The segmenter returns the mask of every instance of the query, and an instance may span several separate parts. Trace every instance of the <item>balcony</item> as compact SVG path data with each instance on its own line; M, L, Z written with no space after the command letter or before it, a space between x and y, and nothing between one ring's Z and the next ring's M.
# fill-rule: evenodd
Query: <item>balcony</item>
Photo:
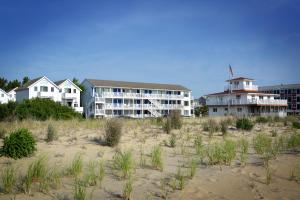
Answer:
M76 96L76 92L75 94L73 93L63 93L62 96L63 99L76 99L77 97Z
M258 90L258 86L256 85L239 85L237 86L231 85L231 90L247 90L256 91ZM228 91L230 89L229 86L225 86L224 89L224 91Z
M156 99L181 99L185 96L181 95L167 94L150 94L136 93L132 93L114 92L104 92L103 94L98 97L94 97L97 98L139 98Z
M37 97L42 98L47 98L54 99L54 93L46 92L38 92L37 95Z
M74 107L74 109L76 112L83 113L83 107Z
M248 100L250 99L244 100L232 99L228 101L220 101L214 100L216 101L210 101L208 98L207 103L207 105L224 105L224 106L229 104L230 105L270 105L287 106L287 100L273 99L254 99Z
M104 115L105 113L106 112L102 109L96 109L95 111L95 115Z

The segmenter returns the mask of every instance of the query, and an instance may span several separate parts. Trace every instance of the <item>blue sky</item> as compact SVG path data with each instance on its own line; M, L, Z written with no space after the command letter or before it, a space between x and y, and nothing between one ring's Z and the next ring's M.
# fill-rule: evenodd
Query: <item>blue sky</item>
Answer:
M265 85L285 83L300 83L300 0L260 0L237 1L212 0L182 1L169 0L121 1L37 0L0 0L0 75L10 79L20 78L27 76L34 78L38 76L45 75L54 80L77 77L81 80L89 78L181 84L193 90L194 97L223 90L225 84L224 80L228 78L228 64L232 65L235 76L247 76L256 79L258 85Z

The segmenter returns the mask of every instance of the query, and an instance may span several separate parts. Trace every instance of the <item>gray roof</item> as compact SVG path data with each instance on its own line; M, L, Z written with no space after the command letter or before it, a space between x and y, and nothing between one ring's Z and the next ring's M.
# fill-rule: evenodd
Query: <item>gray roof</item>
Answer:
M29 82L22 86L16 89L16 91L26 90L29 86L33 84L42 78L44 77L40 77L30 80L29 81Z
M67 80L68 79L64 79L62 80L56 81L54 82L57 86L61 84Z
M278 85L274 85L266 86L261 86L257 88L260 90L267 90L282 89L300 89L300 84L282 84Z
M189 89L185 87L180 85L170 84L164 84L152 83L134 82L119 81L107 80L85 79L89 82L94 86L103 87L113 87L130 88L134 88L139 89L137 88L146 89L150 89L169 90L179 90L190 91Z

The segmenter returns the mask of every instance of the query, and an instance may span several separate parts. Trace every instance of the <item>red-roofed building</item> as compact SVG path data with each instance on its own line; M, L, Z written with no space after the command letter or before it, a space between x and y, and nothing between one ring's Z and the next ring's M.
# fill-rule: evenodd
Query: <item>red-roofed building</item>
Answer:
M243 77L238 77L227 80L228 84L224 89L224 91L207 95L206 103L209 108L209 116L223 116L227 115L246 116L258 115L273 116L279 116L281 117L286 116L287 101L285 100L277 99L278 94L263 93L258 90L258 86L253 84L254 79Z

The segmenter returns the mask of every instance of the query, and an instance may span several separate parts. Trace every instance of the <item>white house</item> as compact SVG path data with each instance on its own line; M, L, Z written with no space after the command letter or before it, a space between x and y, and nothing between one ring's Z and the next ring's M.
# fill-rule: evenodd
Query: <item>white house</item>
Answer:
M123 116L135 118L156 117L167 115L173 110L179 110L182 116L192 116L193 112L191 90L188 89L180 85L165 84L149 83L143 83L119 81L87 79L85 79L82 84L84 85L85 89L82 96L82 100L84 108L85 117L116 117Z
M83 111L83 107L80 107L80 92L82 91L78 86L68 79L63 79L65 80L56 81L55 84L59 87L59 91L61 94L61 102L62 104L67 106L72 107L78 112L82 113Z
M225 88L223 92L221 92L207 95L206 105L207 105L209 109L209 116L222 116L226 115L247 116L252 115L275 116L279 116L281 117L286 116L287 100L278 99L279 95L270 93L265 93L258 91L258 86L253 84L254 79L247 78L243 77L239 77L228 80L229 86Z
M16 102L20 102L26 99L37 98L43 98L52 99L52 100L57 102L61 102L61 95L59 91L59 87L45 76L44 76L29 81L28 83L23 86L16 89Z
M0 104L8 103L9 99L9 96L7 92L0 88Z
M14 101L15 103L16 99L16 89L19 87L17 87L11 90L7 93L9 97L9 101Z

